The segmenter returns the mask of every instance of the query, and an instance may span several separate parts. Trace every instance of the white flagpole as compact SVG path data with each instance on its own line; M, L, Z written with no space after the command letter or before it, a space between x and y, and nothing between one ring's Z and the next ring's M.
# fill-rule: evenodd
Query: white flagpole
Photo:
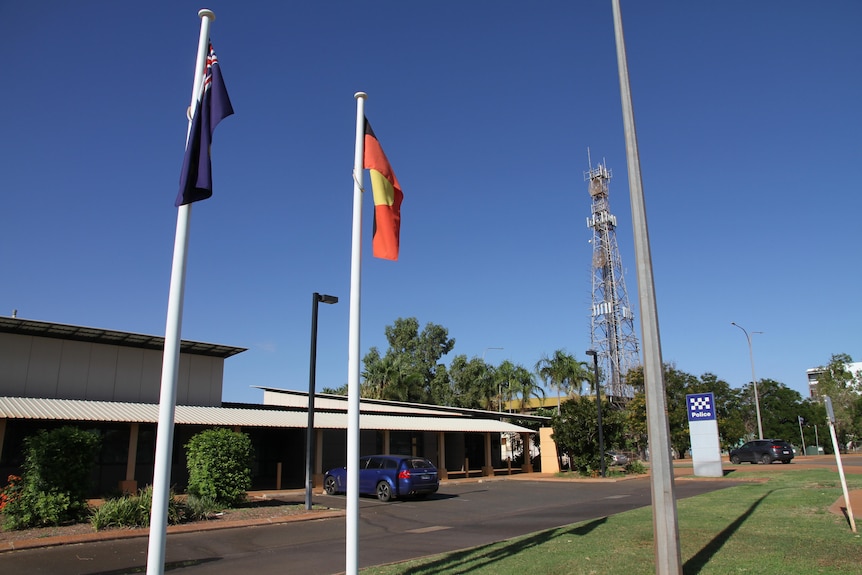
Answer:
M357 92L354 97L357 101L356 132L353 178L354 181L350 300L348 367L348 400L347 471L346 548L346 575L356 575L358 571L359 490L359 481L360 429L359 425L360 413L360 317L362 213L365 117L364 106L367 93Z
M628 169L641 318L642 341L644 352L644 374L650 459L655 561L657 575L678 575L682 573L682 567L669 428L658 319L652 265L638 148L619 0L612 0L612 4Z
M191 204L179 205L170 286L161 379L160 400L153 482L153 491L147 561L147 575L159 575L164 574L168 504L170 490L171 467L177 382L179 369L180 340L191 208ZM208 49L209 27L215 16L211 10L201 9L198 14L201 19L201 25L190 109L194 111L204 73ZM187 143L193 119L188 117Z

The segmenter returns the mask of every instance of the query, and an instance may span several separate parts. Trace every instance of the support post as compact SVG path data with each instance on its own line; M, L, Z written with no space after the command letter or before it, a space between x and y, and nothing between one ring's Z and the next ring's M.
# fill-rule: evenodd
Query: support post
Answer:
M120 484L120 491L124 494L133 494L137 492L137 482L135 478L136 461L139 430L139 423L131 423L127 455L127 462L125 478Z
M522 432L521 435L523 447L524 458L524 462L521 469L526 473L533 473L533 467L531 459L531 448L532 444L531 437L531 433L527 432Z
M448 479L448 472L446 468L445 434L445 432L438 432L437 436L438 452L438 478L442 480Z
M0 419L0 458L2 458L2 454L4 441L5 437L5 432L7 423L7 419L3 418L4 419Z
M484 438L485 464L482 469L483 476L494 476L494 471L491 455L491 441L490 432L484 432Z

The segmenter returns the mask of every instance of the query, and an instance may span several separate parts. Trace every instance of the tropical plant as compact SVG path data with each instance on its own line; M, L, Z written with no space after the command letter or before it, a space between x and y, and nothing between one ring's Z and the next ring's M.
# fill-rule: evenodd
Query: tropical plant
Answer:
M90 523L96 531L113 527L149 527L153 494L152 486L148 486L136 493L106 500L91 514ZM182 518L182 506L177 502L173 490L170 491L168 503L168 524L178 524Z
M31 527L57 525L65 522L81 520L89 511L86 498L89 488L91 472L99 446L99 438L93 434L75 427L66 426L48 431L42 430L24 440L26 454L20 483L16 482L13 489L14 497L6 501L3 509L5 520L4 527L8 529L23 529Z
M575 357L562 350L556 350L551 357L545 355L535 364L535 370L538 376L552 389L556 390L558 394L557 414L560 412L560 394L580 394L582 382L590 380L590 371L584 362L577 361Z
M519 413L525 413L532 397L543 400L545 396L545 392L541 385L537 383L535 375L522 365L517 365L513 373L513 377L510 381L510 388L513 397L519 398Z
M7 478L7 484L0 492L0 512L2 512L7 503L17 500L20 496L21 492L23 489L22 481L21 477L11 474Z

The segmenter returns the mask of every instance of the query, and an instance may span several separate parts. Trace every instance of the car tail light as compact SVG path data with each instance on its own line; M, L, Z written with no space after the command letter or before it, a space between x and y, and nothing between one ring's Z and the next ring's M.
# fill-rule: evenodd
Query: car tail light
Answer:
M783 446L779 445L772 445L772 449L776 449L779 450L783 449Z
M411 477L411 473L410 471L405 469L406 470L401 470L398 475L399 480L400 479L410 479Z

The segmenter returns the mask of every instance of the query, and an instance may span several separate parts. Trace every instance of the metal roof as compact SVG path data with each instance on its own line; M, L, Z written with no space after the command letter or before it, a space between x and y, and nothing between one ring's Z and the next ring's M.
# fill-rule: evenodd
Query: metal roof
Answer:
M54 323L0 316L0 333L8 333L112 345L140 348L163 351L164 347L164 337L95 328ZM180 349L182 353L223 358L227 358L247 350L243 348L218 344L181 340Z
M39 398L0 397L0 418L17 419L143 423L158 423L159 404L152 404ZM258 427L307 428L307 411L271 409L212 407L176 405L175 423L189 425ZM380 430L446 432L533 432L530 429L492 419L480 419L465 417L418 417L406 415L360 414L360 428ZM347 429L347 413L315 412L315 427L321 429Z
M360 412L364 413L429 415L439 417L463 417L499 419L506 418L514 418L544 423L550 421L551 417L518 413L493 411L477 409L387 400L372 399L362 397L360 401ZM305 409L308 404L308 392L261 386L251 386L264 391L264 405L277 405ZM332 410L347 410L347 396L330 394L315 393L315 409Z

